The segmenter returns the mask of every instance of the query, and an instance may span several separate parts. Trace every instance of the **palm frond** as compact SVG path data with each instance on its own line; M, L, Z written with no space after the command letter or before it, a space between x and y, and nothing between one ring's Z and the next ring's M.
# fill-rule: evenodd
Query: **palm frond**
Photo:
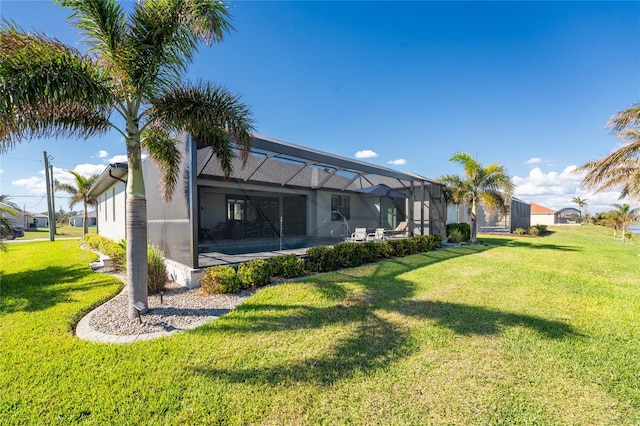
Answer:
M197 51L198 43L203 42L209 44L213 41L221 41L224 34L232 28L226 21L229 15L226 6L215 0L148 0L137 4L130 25L131 30L127 45L127 71L140 93L151 94L156 90L167 89L181 81L188 65L192 62L193 56Z
M629 129L640 129L640 104L636 104L631 107L617 113L611 117L607 124L607 127L612 129L612 132L618 135L622 134Z
M149 127L142 132L141 139L142 145L147 151L154 164L160 169L162 177L161 182L161 191L164 201L170 201L179 177L180 167L179 167L182 157L181 153L177 146L179 142L163 129L158 127Z
M149 112L150 122L172 131L186 131L199 141L211 146L227 176L231 173L233 154L233 145L240 149L241 157L244 163L248 157L248 152L251 146L251 133L253 129L253 119L247 106L240 101L240 97L219 86L201 82L191 86L177 86L151 101L152 106Z
M91 59L55 40L42 35L26 33L13 24L3 21L0 31L0 84L4 93L0 100L0 139L1 149L5 151L22 139L51 136L58 137L87 137L106 132L110 124L108 120L110 114L113 98L108 79L103 76L99 68Z

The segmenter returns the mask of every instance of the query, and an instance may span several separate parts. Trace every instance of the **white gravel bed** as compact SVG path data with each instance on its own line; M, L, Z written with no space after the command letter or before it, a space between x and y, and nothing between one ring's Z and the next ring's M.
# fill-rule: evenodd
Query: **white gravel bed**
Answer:
M228 312L254 293L247 290L237 294L213 295L202 295L199 289L189 289L175 285L164 291L161 304L161 298L159 294L148 296L149 311L141 316L142 324L138 318L128 319L128 297L126 289L112 299L95 310L89 322L89 327L95 331L111 335L133 335L163 331L168 332L184 329L195 323L199 323L214 319Z

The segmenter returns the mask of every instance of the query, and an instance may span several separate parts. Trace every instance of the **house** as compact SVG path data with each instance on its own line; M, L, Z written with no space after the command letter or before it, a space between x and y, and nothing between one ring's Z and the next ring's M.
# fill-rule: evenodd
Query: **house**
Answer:
M529 203L512 197L509 207L509 212L505 214L501 214L487 215L481 205L477 205L477 228L478 232L490 233L501 232L512 232L519 228L528 229L531 225L531 207ZM458 223L462 222L471 224L471 208L466 204L457 205L451 203L447 208L447 223Z
M84 227L84 213L79 214L69 218L69 225L75 227ZM87 218L88 226L91 227L97 226L97 214L95 210L87 212Z
M26 228L31 227L30 224L33 224L33 219L34 213L29 212L4 203L0 203L12 209L13 209L17 212L17 216L15 216L6 212L0 212L0 215L4 218L8 220L9 226L14 227L20 226Z
M43 214L35 214L31 215L31 222L29 222L29 227L34 227L35 224L35 228L48 228L49 226L49 218L47 215Z
M579 210L572 207L568 207L557 211L555 214L555 224L566 224L579 225L581 222L581 215Z
M531 202L531 223L534 225L554 225L556 222L556 211L538 204Z
M250 154L244 168L239 157L234 160L232 174L226 179L212 149L183 134L182 139L183 158L179 181L171 202L164 202L154 183L159 181L158 172L149 160L142 162L147 191L148 236L150 241L162 250L173 278L189 287L195 287L201 268L224 262L225 256L240 255L249 258L259 251L272 253L323 244L334 244L349 238L355 227L394 229L403 222L407 223L405 235L445 234L446 207L443 185L417 174L402 172L258 135L253 136ZM111 164L91 187L89 195L98 201L97 213L98 233L118 241L125 237L125 210L126 164Z

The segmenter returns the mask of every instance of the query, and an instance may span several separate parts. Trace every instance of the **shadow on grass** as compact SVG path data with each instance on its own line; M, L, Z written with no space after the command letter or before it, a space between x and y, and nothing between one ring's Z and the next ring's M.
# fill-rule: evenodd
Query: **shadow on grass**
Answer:
M78 283L86 281L88 276L93 273L85 267L72 268L61 266L49 266L42 269L9 274L2 274L2 290L0 294L0 313L11 313L20 311L31 312L47 309L59 303L71 301L70 294L74 292L91 289L101 286L112 285L112 283L91 281L82 284Z
M249 301L236 308L233 314L197 332L205 333L213 328L233 336L249 336L253 333L269 333L293 330L319 330L328 326L342 325L353 330L347 337L334 339L320 355L281 362L262 362L260 366L242 368L224 369L203 365L191 367L196 373L215 380L224 380L232 383L287 384L304 381L327 385L362 372L383 368L419 350L410 335L412 331L406 321L392 320L399 314L405 317L432 320L436 326L447 328L460 335L499 335L505 328L519 326L535 330L542 338L561 339L577 333L567 324L542 318L456 303L434 301L412 300L416 292L415 284L401 278L401 275L417 268L484 250L488 248L462 246L461 247L396 259L369 266L322 275L305 281L333 304L327 307L318 307L303 303L289 304L263 304ZM344 282L361 290L350 291L345 288ZM321 342L324 348L327 342Z
M569 251L577 252L582 250L577 246L570 246L547 243L539 243L541 238L542 239L546 237L521 237L517 238L513 237L505 237L501 238L489 237L478 238L482 243L490 247L521 247L535 249Z

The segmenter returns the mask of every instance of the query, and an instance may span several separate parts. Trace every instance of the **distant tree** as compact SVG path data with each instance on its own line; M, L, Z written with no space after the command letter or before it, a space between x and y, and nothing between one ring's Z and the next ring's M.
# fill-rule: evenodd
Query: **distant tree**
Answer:
M617 209L613 211L618 216L621 227L622 234L621 241L625 242L626 225L637 218L640 208L631 208L629 204L612 204Z
M577 168L575 172L587 172L582 182L585 187L594 189L598 192L613 189L620 190L620 199L628 196L633 199L640 199L640 104L635 105L612 116L606 126L612 129L612 133L625 142L622 147L602 159L590 161Z
M75 180L75 186L68 184L59 184L57 189L69 193L71 196L69 202L70 210L78 203L82 203L84 212L83 219L83 234L88 234L88 206L93 206L97 205L97 201L89 196L88 194L92 184L96 181L99 175L95 174L87 178L74 171L66 170L66 171L74 176Z
M579 222L582 223L582 208L586 206L587 206L587 201L589 200L583 199L577 196L572 199L572 202L577 204L578 206L579 215L580 217Z
M446 185L451 200L457 204L466 203L471 206L471 243L477 243L477 205L480 204L489 216L508 211L511 198L514 190L514 186L504 167L500 164L494 163L484 167L468 153L458 152L451 157L449 161L459 163L464 169L464 176L452 175L440 176L439 181Z
M8 237L13 239L13 228L12 223L8 215L15 217L19 215L19 208L15 203L11 202L8 195L0 195L0 251L6 251L7 249L6 245L3 241Z

